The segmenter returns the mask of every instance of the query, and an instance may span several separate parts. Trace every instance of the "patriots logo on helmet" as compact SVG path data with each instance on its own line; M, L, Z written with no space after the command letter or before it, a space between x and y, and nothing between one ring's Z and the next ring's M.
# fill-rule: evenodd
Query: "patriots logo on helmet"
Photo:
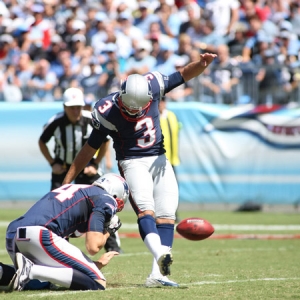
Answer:
M99 130L101 123L94 118L92 118L92 124L94 128Z
M127 183L124 179L123 182L123 183L125 194L129 194L129 188Z
M122 83L121 88L121 94L126 94L126 81Z

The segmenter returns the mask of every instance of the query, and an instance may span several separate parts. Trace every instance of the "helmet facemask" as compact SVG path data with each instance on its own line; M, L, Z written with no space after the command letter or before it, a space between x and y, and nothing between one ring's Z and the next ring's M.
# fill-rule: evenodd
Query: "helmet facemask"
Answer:
M115 199L117 203L117 212L119 212L123 210L125 204L123 200L119 198L115 198Z

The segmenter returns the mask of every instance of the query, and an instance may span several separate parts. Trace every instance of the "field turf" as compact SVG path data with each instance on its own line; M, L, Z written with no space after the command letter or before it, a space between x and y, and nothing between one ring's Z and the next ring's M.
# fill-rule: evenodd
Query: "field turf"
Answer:
M0 299L77 299L99 299L122 300L149 299L153 300L162 299L168 300L203 299L238 299L242 300L249 299L300 299L300 217L299 212L256 212L252 213L225 211L179 211L180 218L193 217L201 217L210 221L215 227L215 233L208 239L196 242L186 240L175 234L173 249L174 262L171 269L172 274L169 278L179 283L181 288L144 288L144 282L151 270L152 258L139 236L135 216L131 210L126 210L118 214L123 224L119 232L124 253L113 259L109 265L102 270L107 280L107 291L72 291L61 289L54 291L32 291L14 292L10 294L0 293ZM21 215L26 210L22 209L0 209L0 261L4 263L12 263L5 249L5 231L8 222ZM70 240L84 251L84 240L80 238ZM93 258L98 259L100 253Z

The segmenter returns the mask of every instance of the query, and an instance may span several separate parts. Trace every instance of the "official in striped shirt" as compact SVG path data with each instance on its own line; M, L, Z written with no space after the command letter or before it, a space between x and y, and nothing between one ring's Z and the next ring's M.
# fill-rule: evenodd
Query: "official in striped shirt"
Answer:
M52 190L61 186L64 178L72 162L77 154L89 137L92 130L91 120L91 112L82 109L85 105L84 96L81 90L77 88L68 88L63 95L64 103L63 102L64 111L56 114L47 122L39 139L39 147L41 152L52 168L51 189ZM75 183L80 184L92 184L95 180L99 178L98 169L98 165L105 153L108 143L104 143L98 152L97 157L91 159L90 161L83 171L79 174L75 180ZM54 156L47 145L53 136L54 140Z

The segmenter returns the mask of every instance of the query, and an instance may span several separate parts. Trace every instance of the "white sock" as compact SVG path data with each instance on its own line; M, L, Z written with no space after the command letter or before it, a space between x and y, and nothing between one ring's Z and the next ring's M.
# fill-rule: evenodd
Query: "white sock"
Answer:
M163 245L161 246L164 254L165 253L166 253L170 251L170 247L168 246Z
M155 258L153 258L152 268L151 275L153 275L155 277L161 277L162 275L160 271L159 267Z
M153 256L156 260L157 261L163 253L161 242L159 235L154 233L150 233L145 237L144 242L147 247L152 254Z
M151 275L156 276L154 277L158 276L157 277L163 276L160 272L159 265L158 267L157 261L154 257L152 265L152 270ZM166 252L170 251L170 247L162 245L161 246L162 251L163 249L163 253L168 253Z
M59 268L49 267L37 265L33 265L30 272L30 279L37 279L41 281L48 281L54 284L60 285L60 286L64 287L69 288L71 285L73 274L73 269L71 268Z

